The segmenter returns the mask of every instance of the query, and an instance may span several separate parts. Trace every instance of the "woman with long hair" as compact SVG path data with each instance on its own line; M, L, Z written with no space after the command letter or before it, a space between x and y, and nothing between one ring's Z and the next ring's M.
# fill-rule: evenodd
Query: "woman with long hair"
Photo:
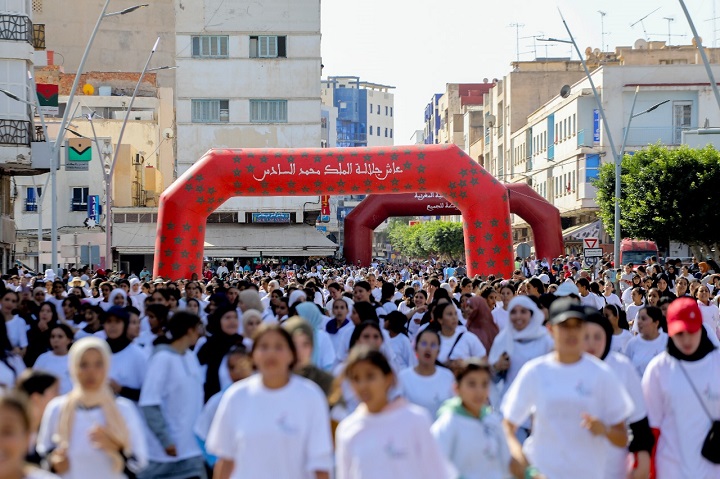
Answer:
M215 479L235 479L268 477L288 479L327 479L332 468L332 444L326 396L314 382L291 373L298 356L291 335L278 325L263 324L255 337L251 357L259 373L230 387L222 397L207 438L206 449L218 458L213 475ZM282 458L277 455L278 447L282 447Z
M28 343L28 347L24 359L27 366L31 367L39 356L51 349L50 340L51 329L60 321L53 302L43 302L40 307L36 319L29 322L27 331Z
M46 457L53 470L66 479L80 479L94 477L112 479L121 479L126 477L123 471L127 468L135 473L139 472L147 462L147 452L142 423L134 404L124 398L115 398L107 382L111 364L111 351L107 343L101 339L88 337L80 340L74 344L69 353L69 365L74 387L68 394L54 399L49 403L43 417L38 437L37 451Z
M603 308L602 313L609 322L613 330L610 349L615 352L623 353L628 342L632 339L633 335L629 330L629 326L625 317L625 312L614 304L608 304Z
M27 331L27 323L22 317L17 314L17 310L20 298L17 292L8 290L0 295L0 315L4 321L6 331L6 335L10 343L12 352L21 357L23 357L28 346Z
M50 341L51 350L40 355L32 366L34 370L45 371L52 374L58 378L61 394L67 394L72 388L72 381L70 375L68 357L69 349L74 338L72 330L65 324L58 323L50 328Z
M695 297L703 318L703 325L707 330L709 338L716 346L720 346L720 343L718 333L720 333L720 311L717 306L710 301L710 292L708 286L703 284L696 290Z

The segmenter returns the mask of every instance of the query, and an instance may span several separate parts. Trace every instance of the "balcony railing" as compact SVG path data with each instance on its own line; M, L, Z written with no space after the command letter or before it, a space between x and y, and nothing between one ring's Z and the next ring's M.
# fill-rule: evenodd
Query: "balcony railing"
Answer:
M664 127L631 127L628 134L627 146L645 146L659 142L664 145L668 145L672 146L681 144L682 140L682 131L689 129L685 128L670 126ZM625 133L625 129L623 129L623 134Z
M6 14L0 14L0 40L23 41L33 44L33 26L31 21L27 16Z
M32 134L32 126L29 121L2 119L0 119L0 145L26 146L30 146Z
M25 211L28 212L37 212L38 208L38 205L36 200L35 199L31 200L26 199L25 202Z
M88 206L87 201L83 201L75 199L71 199L70 211L75 212L87 212Z
M33 30L32 43L35 50L46 50L45 35L45 24L33 24Z

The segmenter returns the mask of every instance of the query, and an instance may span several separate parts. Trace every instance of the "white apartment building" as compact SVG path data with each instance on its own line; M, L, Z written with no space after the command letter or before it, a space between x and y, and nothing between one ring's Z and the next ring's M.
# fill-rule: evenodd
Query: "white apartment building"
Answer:
M565 98L558 95L528 116L527 124L515 132L510 139L510 157L506 165L509 181L529 181L536 191L559 209L566 229L564 233L566 246L579 245L581 237L588 232L595 234L601 231L597 217L596 190L591 181L597 176L599 165L613 161L613 154L609 147L607 131L602 123L588 80L584 79L572 85L570 94ZM636 87L640 87L634 114L640 113L661 102L669 101L653 111L634 118L629 129L626 151L633 151L658 142L671 147L681 145L683 131L706 124L720 126L720 115L703 65L609 65L595 70L592 75L601 97L616 148L620 148L628 120ZM529 227L516 216L513 226L517 242L527 239ZM720 75L720 65L712 65L714 75Z

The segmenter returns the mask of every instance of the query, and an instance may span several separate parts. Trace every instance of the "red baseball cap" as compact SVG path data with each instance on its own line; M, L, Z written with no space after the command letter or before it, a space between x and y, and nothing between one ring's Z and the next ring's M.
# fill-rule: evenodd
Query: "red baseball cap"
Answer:
M695 333L701 329L703 323L701 311L695 299L687 297L682 297L673 301L668 308L667 313L668 335L673 336L682 332Z

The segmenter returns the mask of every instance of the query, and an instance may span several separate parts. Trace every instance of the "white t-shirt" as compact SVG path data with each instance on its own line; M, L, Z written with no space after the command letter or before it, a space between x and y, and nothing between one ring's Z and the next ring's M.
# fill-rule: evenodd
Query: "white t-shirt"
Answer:
M208 435L206 445L208 452L220 458L234 460L235 466L230 479L258 478L309 479L314 478L314 471L330 471L332 467L332 445L328 407L325 395L316 384L293 374L285 387L275 390L264 387L261 375L254 375L231 386L222 397Z
M72 381L69 373L68 362L68 355L61 356L55 355L52 351L48 351L39 356L33 366L33 369L47 372L59 378L60 390L60 394L67 394L72 388Z
M455 381L454 375L446 368L437 366L435 373L431 376L422 376L415 371L414 368L408 368L401 371L398 376L398 382L403 396L410 402L426 409L431 417L435 417L438 409L444 401L454 396L453 386Z
M50 473L34 467L28 467L25 472L23 479L61 479L57 475Z
M5 326L7 331L7 335L11 345L14 348L26 348L28 345L27 333L28 325L24 319L18 315L16 315L10 320L5 322Z
M627 357L619 353L611 351L605 359L605 364L609 366L616 374L622 383L630 397L633 404L633 411L627 420L627 424L632 424L639 421L647 416L647 412L641 386L641 378L632 364ZM606 446L608 450L607 454L605 474L605 479L615 479L627 477L628 467L628 458L629 452L627 447L618 447L606 440Z
M148 441L151 460L157 462L174 462L202 455L193 433L193 426L202 409L203 403L203 389L204 377L201 372L201 368L196 356L191 350L181 355L167 347L157 349L150 359L141 392L139 406L159 406L166 424L167 431L177 449L177 457L168 456L157 438L154 434L149 434Z
M143 384L148 365L148 357L141 347L132 343L121 351L113 354L110 368L109 377L122 386L134 389L141 389Z
M509 322L509 311L507 311L501 307L495 307L492 311L493 320L500 330L502 330L508 326Z
M70 469L67 473L60 476L64 479L85 479L89 478L122 479L126 477L122 472L115 472L111 457L91 443L89 432L95 425L105 425L106 421L101 407L89 408L91 409L78 408L75 412L74 420L69 442L68 457ZM116 405L126 425L130 442L130 448L135 459L132 463L136 465L138 470L146 467L148 456L147 445L142 421L137 409L132 402L124 398L116 398ZM68 396L60 396L50 401L43 416L37 440L37 452L44 456L57 447L53 437L56 435L61 412Z
M440 334L441 341L440 350L437 360L443 363L449 360L467 359L472 357L477 358L482 358L487 356L487 351L476 335L468 332L463 332L457 329L451 338ZM458 340L459 334L463 335Z
M432 426L431 431L446 457L457 470L459 476L463 479L504 479L509 477L509 466L511 458L501 423L501 416L493 413L479 419L452 413L443 413Z
M720 309L715 305L711 302L709 305L705 305L698 301L698 305L701 311L703 319L703 324L707 326L708 332L712 332L710 339L718 340L717 332L720 325Z
M720 350L716 349L700 360L692 362L680 361L672 357L666 351L660 354L651 361L642 380L642 387L646 402L650 427L660 429L660 436L657 443L656 462L657 479L717 479L720 475L720 465L713 464L701 456L702 445L712 423L680 367L681 364L704 402L705 406L714 419L720 418Z
M666 333L660 331L659 335L656 339L648 341L644 339L639 335L632 338L626 345L624 353L631 361L640 375L643 375L647 366L652 359L666 349L667 345L668 337Z
M611 339L611 351L625 354L625 349L628 343L634 336L630 331L622 329L620 334L616 335L614 334Z
M414 338L417 334L421 326L421 322L423 317L424 317L425 313L420 313L418 312L413 315L407 324L408 328L408 334L410 338Z
M395 363L398 369L400 370L417 365L417 358L410 341L408 337L403 334L398 334L397 336L391 337L388 343L395 353Z
M645 304L637 305L631 303L626 306L626 315L627 321L633 323L633 328L635 329L637 328L636 324L636 320L638 315L638 313L641 309L645 307Z
M363 405L340 423L336 432L336 479L376 479L380 478L409 479L429 478L436 479L448 479L457 477L447 463L437 443L430 432L431 422L427 412L420 407L400 401L389 405L383 412L375 414L368 413Z
M523 450L530 463L535 466L546 476L553 479L604 479L607 438L594 436L580 425L584 414L590 414L607 425L614 425L625 421L632 413L633 405L619 378L607 365L593 356L584 353L581 360L573 364L561 364L555 357L555 353L550 353L526 363L506 393L501 409L506 419L516 425L522 425L532 414L533 422L533 432L523 445Z
M620 299L615 293L612 293L608 296L603 294L603 297L607 305L614 305L618 307L618 308L622 308L622 303Z
M593 308L598 310L602 309L605 305L605 300L597 294L591 292L586 296L581 295L580 300L582 305Z
M9 353L5 361L0 361L0 386L13 387L18 377L26 368L26 367L21 357Z
M225 391L220 391L212 396L204 406L200 415L196 421L193 429L196 436L203 442L207 440L208 435L213 420L217 412L220 402Z

